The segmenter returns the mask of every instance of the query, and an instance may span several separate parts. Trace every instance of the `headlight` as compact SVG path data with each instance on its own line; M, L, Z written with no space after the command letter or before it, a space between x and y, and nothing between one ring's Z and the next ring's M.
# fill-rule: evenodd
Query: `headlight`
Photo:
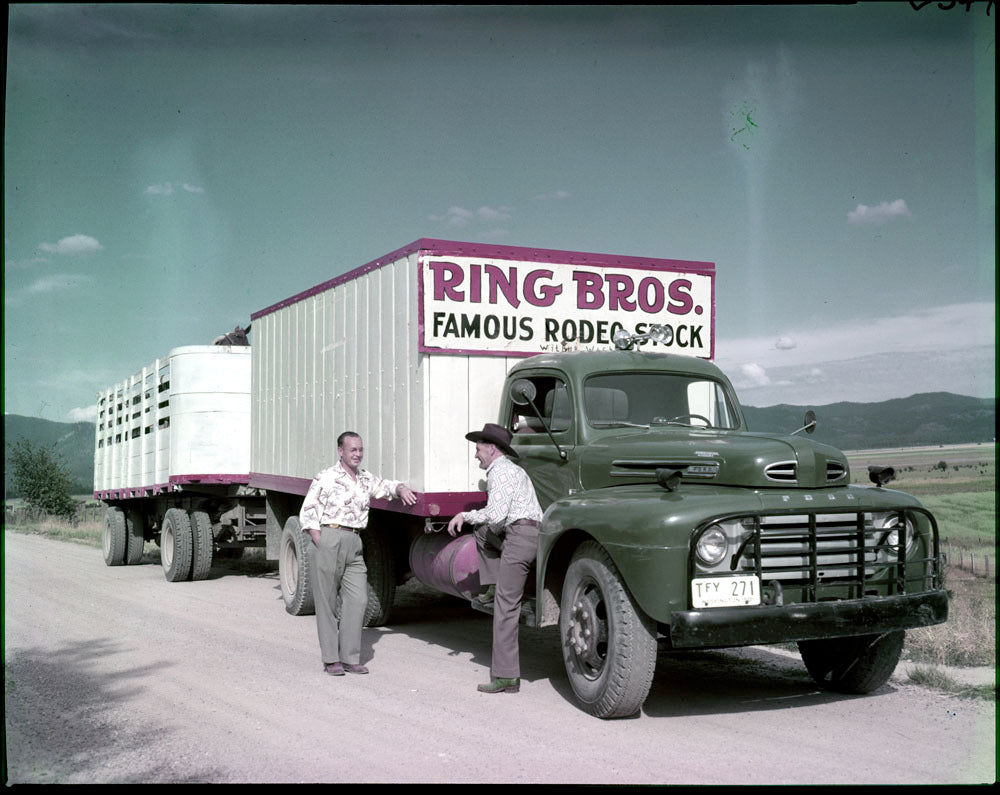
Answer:
M724 559L728 550L728 539L723 529L718 525L710 525L699 537L695 548L696 554L700 562L709 567L714 567Z
M899 541L900 518L898 514L891 514L881 525L882 529L890 531L883 536L882 543L888 546L894 551L898 551ZM915 537L914 529L912 524L908 519L905 523L905 550L908 553L912 547Z

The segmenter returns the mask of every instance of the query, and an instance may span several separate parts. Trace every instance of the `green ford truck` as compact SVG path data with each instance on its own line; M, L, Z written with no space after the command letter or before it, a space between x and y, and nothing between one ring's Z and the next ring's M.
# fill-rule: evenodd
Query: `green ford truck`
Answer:
M948 610L936 520L913 496L881 487L893 475L890 469L871 470L872 487L852 485L845 454L798 434L755 433L748 428L730 381L713 363L692 357L619 350L541 355L520 362L509 372L499 420L512 430L520 464L530 473L545 512L539 541L534 612L528 623L559 626L565 666L576 698L588 713L607 718L634 714L643 704L653 680L659 637L670 649L703 649L796 641L808 672L820 686L845 693L867 693L886 683L901 655L905 629L945 622ZM802 431L812 432L816 420L808 415Z

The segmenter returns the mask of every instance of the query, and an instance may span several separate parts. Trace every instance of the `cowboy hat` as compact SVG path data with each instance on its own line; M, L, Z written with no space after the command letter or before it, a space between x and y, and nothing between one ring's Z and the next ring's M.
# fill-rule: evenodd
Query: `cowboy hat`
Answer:
M481 431L473 431L465 435L466 439L473 442L481 442L493 444L506 454L514 457L518 457L518 453L511 448L510 443L512 435L508 430L496 424L490 423L486 423Z

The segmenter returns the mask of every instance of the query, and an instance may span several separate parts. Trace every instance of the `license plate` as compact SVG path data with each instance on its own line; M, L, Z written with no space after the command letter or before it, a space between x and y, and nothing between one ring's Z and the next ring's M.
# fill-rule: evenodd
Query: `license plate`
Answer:
M731 577L694 579L691 584L692 590L692 602L694 608L747 606L760 604L760 593L759 580L756 575L732 576Z

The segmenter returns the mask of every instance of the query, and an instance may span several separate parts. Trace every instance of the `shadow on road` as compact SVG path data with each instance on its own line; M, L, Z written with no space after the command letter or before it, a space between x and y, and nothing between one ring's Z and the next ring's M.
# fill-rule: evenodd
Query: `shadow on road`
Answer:
M9 649L5 657L5 780L7 785L30 783L84 783L201 782L221 779L221 771L209 767L193 768L187 760L180 775L150 750L161 744L169 729L162 727L155 731L135 729L129 718L130 701L145 677L163 675L162 665L137 667L119 672L113 680L97 672L95 661L126 651L121 644L105 638L55 649Z
M758 647L703 651L673 651L661 645L652 687L641 714L650 717L673 717L754 712L813 706L855 697L818 689L798 657ZM381 631L402 633L438 647L448 656L467 654L488 671L491 658L491 617L470 609L466 601L438 593L413 580L398 589L390 624ZM576 703L563 666L558 631L555 627L541 629L520 627L520 651L523 682L548 681L552 688L569 703ZM378 637L367 631L365 655L372 655ZM891 684L884 686L878 693L895 692Z

